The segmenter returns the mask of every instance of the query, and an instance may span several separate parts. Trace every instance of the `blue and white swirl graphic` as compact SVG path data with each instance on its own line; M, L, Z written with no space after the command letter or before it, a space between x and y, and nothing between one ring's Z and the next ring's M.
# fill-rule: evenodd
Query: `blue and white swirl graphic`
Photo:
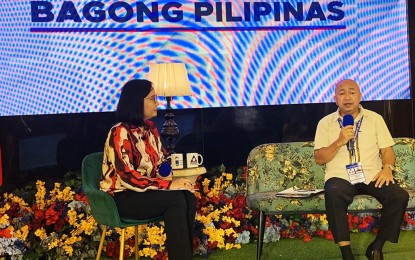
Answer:
M315 1L309 0L295 1L170 1L78 1L49 0L45 1L0 1L0 36L0 116L96 112L115 111L121 87L130 79L147 77L150 63L181 62L186 64L193 96L173 98L172 108L189 108L299 104L333 102L334 84L343 78L353 78L360 84L364 100L410 99L410 89L407 10L406 0L373 1L369 0L353 1Z

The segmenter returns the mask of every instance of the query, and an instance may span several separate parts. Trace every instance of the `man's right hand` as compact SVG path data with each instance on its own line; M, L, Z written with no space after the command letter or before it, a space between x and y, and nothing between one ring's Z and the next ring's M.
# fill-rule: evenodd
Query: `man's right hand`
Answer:
M345 145L350 140L354 138L354 132L352 124L347 126L343 127L340 132L338 140L338 145L341 146Z
M344 146L350 140L354 137L354 135L353 126L349 125L342 128L339 135L338 139L329 146L327 147L323 147L314 151L314 157L317 164L322 165L332 160L342 146Z

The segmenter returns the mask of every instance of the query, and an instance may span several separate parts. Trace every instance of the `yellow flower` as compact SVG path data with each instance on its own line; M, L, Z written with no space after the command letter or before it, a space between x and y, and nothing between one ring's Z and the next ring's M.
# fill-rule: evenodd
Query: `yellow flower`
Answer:
M241 245L239 244L228 243L225 245L225 249L228 250L234 248L240 249L241 247Z
M327 218L326 214L322 214L320 217L320 222L321 220L322 224L328 224Z
M48 207L52 202L53 204L56 200L56 197L57 195L60 191L60 183L55 183L54 185L54 189L50 191L49 195L50 197L50 199L46 201Z
M81 241L82 239L81 237L71 236L72 237L63 236L60 243L59 243L60 245L64 250L67 255L72 256L73 254L73 249L72 245L77 242Z
M217 242L218 249L219 248L223 248L225 247L225 243L224 239L225 231L222 229L217 229L213 226L207 226L203 231L207 236L208 234L208 241L212 243Z
M94 218L91 216L90 216L86 219L82 219L79 224L75 224L76 229L72 230L71 234L74 236L76 235L80 235L83 233L87 234L85 235L90 235L94 232L98 225ZM110 235L112 234L112 230L110 228L108 231L107 229L106 235Z
M38 229L37 229L34 234L42 240L43 240L47 237L46 230L42 227Z
M3 214L10 209L10 204L6 203L5 204L1 209L0 207L0 214Z
M233 175L229 173L225 173L226 180L229 180L227 181L232 180L233 176Z
M227 216L223 216L222 219L223 221L229 223L233 223L236 227L240 226L240 221L238 221L233 218Z
M229 229L225 229L225 234L228 236L232 236L237 237L237 235L235 231L234 232L233 228L227 228Z
M205 178L202 183L203 189L203 191L206 195L208 193L210 189L209 188L210 180L207 178Z
M65 202L69 202L73 200L75 192L72 191L70 187L66 187L61 191L60 191L56 194L56 198L61 201Z
M68 217L68 221L70 225L74 226L76 224L77 218L77 213L75 209L74 208L70 208L72 209L69 209L67 213Z
M45 197L46 193L45 182L38 180L36 183L37 191L36 195L35 193L36 204L39 210L44 210L46 206L45 203Z
M157 251L151 248L146 247L141 250L140 251L140 256L148 257L152 258L157 255Z
M152 226L154 227L147 227L146 231L147 233L147 239L144 240L143 244L146 245L159 245L161 246L165 244L166 239L166 235L164 232L164 228L162 227Z
M12 203L18 204L21 209L25 209L25 210L29 209L29 207L27 203L22 199L19 197L12 194L10 194L10 199Z
M56 239L52 241L48 244L48 249L50 250L56 247L58 247L59 241L60 240Z
M10 225L9 220L9 216L7 214L3 214L5 215L1 216L0 221L0 228L4 228Z
M22 239L20 240L25 241L29 233L29 227L30 226L26 225L22 227L18 230L13 233L13 237L17 238L18 239Z

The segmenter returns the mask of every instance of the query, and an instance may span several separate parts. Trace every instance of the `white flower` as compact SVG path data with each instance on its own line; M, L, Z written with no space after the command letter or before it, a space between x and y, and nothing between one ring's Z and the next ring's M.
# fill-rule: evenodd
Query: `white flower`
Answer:
M275 242L280 240L280 227L274 226L276 225L272 225L270 226L265 228L264 237L264 243L271 242Z
M250 232L246 230L242 231L242 233L239 233L237 238L235 242L235 243L240 244L246 244L250 242Z
M0 255L2 255L17 256L22 255L23 252L16 247L15 242L19 239L13 238L6 238L0 237ZM16 259L18 258L14 258L12 259Z

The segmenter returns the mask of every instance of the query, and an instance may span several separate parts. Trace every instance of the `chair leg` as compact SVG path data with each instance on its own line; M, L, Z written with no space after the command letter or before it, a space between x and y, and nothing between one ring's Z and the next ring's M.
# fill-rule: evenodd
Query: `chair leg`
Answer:
M265 226L265 213L264 211L260 211L259 220L259 231L257 243L257 260L260 260L262 253L263 240L264 236Z
M125 229L124 227L121 231L120 244L120 251L119 260L123 260L124 246L125 233Z
M138 248L138 226L135 226L135 260L138 260L139 259Z
M100 241L98 250L96 258L96 260L99 260L100 258L103 247L103 244L105 239L107 228L107 226L105 225L103 225L103 229Z

